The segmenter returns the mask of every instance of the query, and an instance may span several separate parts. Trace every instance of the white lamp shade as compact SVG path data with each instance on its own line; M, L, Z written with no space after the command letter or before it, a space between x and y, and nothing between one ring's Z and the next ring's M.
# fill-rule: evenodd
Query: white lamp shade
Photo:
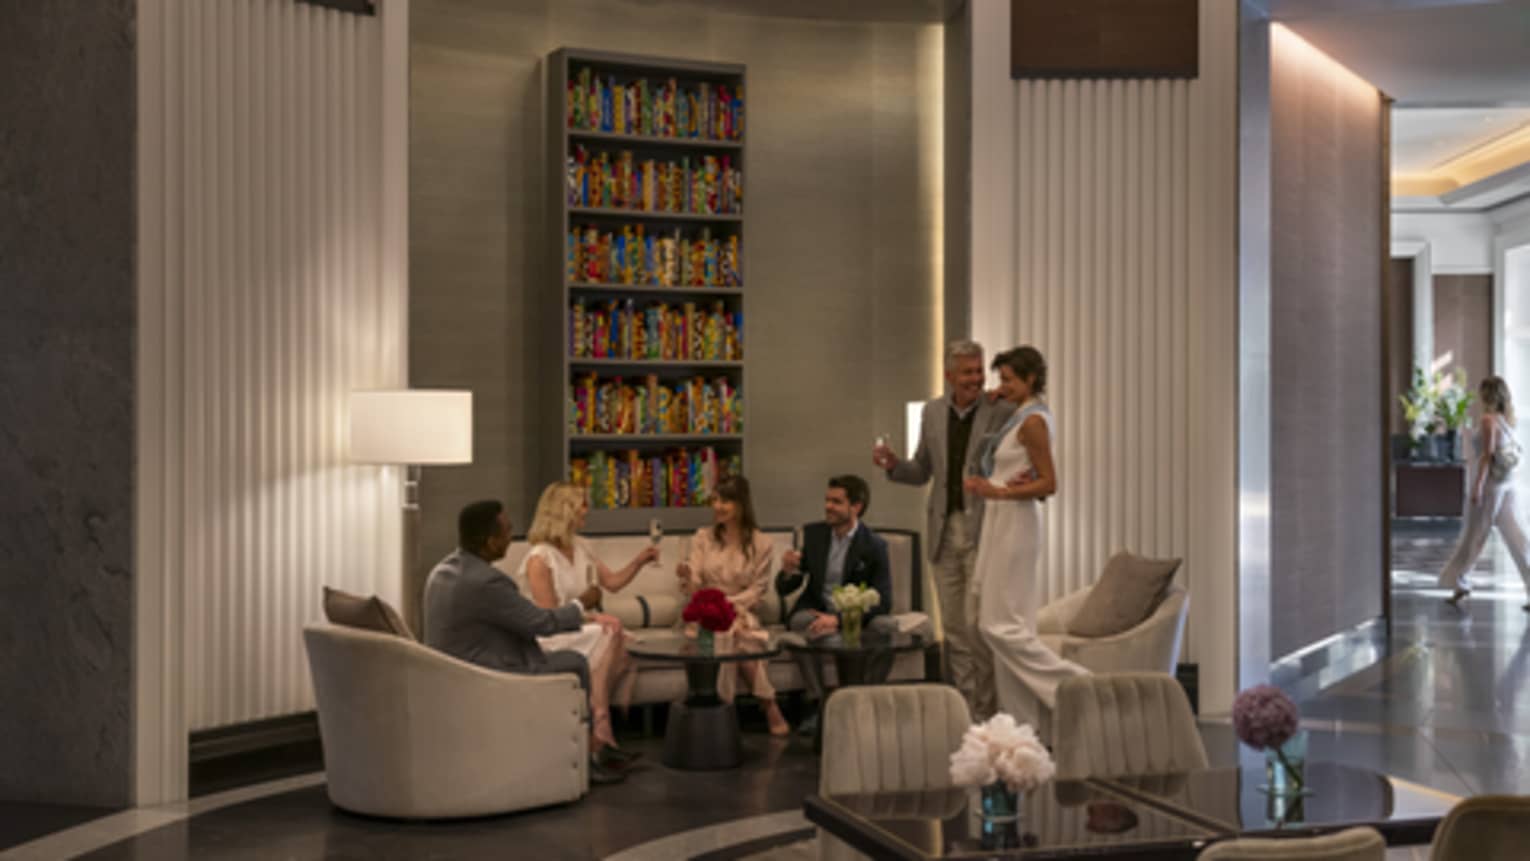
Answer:
M463 390L396 390L352 392L349 403L349 460L361 463L418 465L465 464L472 462L472 392Z

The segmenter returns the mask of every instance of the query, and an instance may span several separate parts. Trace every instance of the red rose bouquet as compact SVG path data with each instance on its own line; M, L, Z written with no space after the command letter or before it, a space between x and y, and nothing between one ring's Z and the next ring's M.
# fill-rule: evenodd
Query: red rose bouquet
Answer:
M682 615L683 621L697 623L701 628L714 633L722 633L731 629L736 617L736 613L731 603L723 592L714 588L705 588L697 591L692 596Z

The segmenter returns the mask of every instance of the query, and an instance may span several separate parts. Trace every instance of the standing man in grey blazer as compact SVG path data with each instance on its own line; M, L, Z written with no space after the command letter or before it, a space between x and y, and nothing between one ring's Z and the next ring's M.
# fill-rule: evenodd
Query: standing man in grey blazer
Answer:
M588 613L592 621L608 626L616 624L614 618L591 612L600 602L600 589L595 586L556 610L542 608L520 593L513 580L490 564L504 556L512 540L510 523L501 503L491 500L469 504L458 517L459 546L433 569L426 583L424 606L425 644L459 659L496 671L526 674L577 674L588 697L590 682L588 665L583 655L574 651L544 652L536 637L580 629ZM591 760L589 772L592 783L617 783L623 776L602 750ZM592 738L592 752L598 748Z
M924 404L919 442L912 460L901 460L884 444L874 448L873 461L892 481L914 485L932 484L927 509L927 539L947 648L947 677L964 696L978 721L991 716L996 709L992 659L977 630L977 597L971 583L983 516L982 498L963 492L963 478L977 469L989 440L1000 431L1015 407L1004 401L994 402L983 393L986 374L982 347L973 341L955 341L947 347L944 365L947 393Z

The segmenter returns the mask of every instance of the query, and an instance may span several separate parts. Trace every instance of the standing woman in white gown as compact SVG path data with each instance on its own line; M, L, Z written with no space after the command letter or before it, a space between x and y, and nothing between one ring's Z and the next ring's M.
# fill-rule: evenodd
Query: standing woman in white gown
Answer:
M1501 377L1489 376L1478 385L1482 414L1474 446L1476 455L1462 531L1454 552L1439 578L1439 586L1454 590L1446 602L1456 605L1471 594L1469 571L1482 553L1491 530L1496 527L1530 592L1530 566L1527 562L1526 537L1519 519L1513 483L1520 450L1513 434L1515 420L1510 389ZM1530 602L1522 608L1530 613Z
M569 482L555 482L543 490L526 540L531 546L514 578L526 586L533 601L540 607L557 608L594 587L615 593L629 584L643 566L658 559L658 549L646 545L625 567L614 571L595 555L579 535L589 508L585 488ZM626 634L617 618L603 613L589 613L581 629L537 638L544 650L573 650L584 654L589 663L592 736L603 748L595 754L601 763L614 757L621 765L626 755L616 745L609 708L613 697L625 707L634 678L625 644Z
M1042 593L1039 568L1044 538L1042 500L1056 492L1058 484L1052 452L1053 418L1043 398L1048 370L1040 351L1026 345L998 354L992 363L1000 375L999 395L1017 405L1016 411L989 446L984 458L985 477L968 477L965 489L985 499L981 537L973 573L979 595L978 628L992 651L998 707L1021 721L1037 722L1041 716L1036 703L1055 708L1057 686L1066 678L1089 674L1087 669L1064 659L1043 644L1036 633L1035 623Z

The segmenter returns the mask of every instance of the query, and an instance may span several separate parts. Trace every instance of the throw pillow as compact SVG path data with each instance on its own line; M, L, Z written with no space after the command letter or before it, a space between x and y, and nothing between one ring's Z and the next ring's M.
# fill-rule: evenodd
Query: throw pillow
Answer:
M1075 636L1097 638L1122 633L1145 621L1158 606L1167 591L1182 559L1154 560L1121 551L1108 561L1103 573L1068 626L1068 633Z
M388 604L376 596L365 598L325 586L323 603L326 618L333 624L391 634L413 640L414 636L397 612Z

